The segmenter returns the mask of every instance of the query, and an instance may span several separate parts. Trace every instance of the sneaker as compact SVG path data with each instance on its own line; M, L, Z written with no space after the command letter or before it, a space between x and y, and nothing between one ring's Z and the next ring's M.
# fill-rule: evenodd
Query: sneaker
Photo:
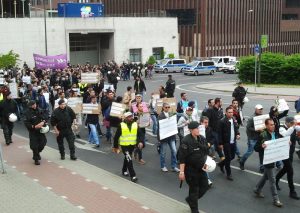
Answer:
M208 179L208 183L209 187L211 187L213 183L210 179Z
M164 167L160 169L164 172L168 172L168 169L165 167Z
M138 180L138 178L136 177L132 177L131 180L132 182L136 183Z
M179 173L180 171L181 170L176 167L171 170L174 172L175 172Z
M95 148L99 148L100 146L101 145L97 144L96 143Z
M241 170L245 170L244 165L244 163L240 162L239 161L240 167Z
M127 177L128 175L129 177L129 173L127 172L122 172L122 175Z
M227 175L227 180L232 181L234 180L232 176L230 174L228 177Z
M280 208L283 206L283 202L282 204L279 200L277 200L273 202L273 205Z
M295 191L291 192L290 192L289 196L294 199L297 200L299 200L300 198Z
M263 196L262 192L258 192L257 189L253 189L255 190L253 191L256 195L256 197L260 198L264 198L264 194Z

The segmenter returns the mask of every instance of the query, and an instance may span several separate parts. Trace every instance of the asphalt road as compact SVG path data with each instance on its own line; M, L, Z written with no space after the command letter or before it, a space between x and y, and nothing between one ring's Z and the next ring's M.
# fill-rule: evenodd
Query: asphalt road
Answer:
M239 171L237 159L232 161L234 182L229 182L225 177L218 169L210 175L213 181L213 186L199 202L199 208L205 212L216 213L220 213L237 211L246 213L255 212L299 212L300 202L290 199L288 195L289 191L287 183L281 182L280 184L282 189L279 193L280 200L284 203L284 207L280 209L272 206L272 198L268 182L266 184L263 191L265 195L265 199L259 199L254 197L253 189L260 178L258 171L258 156L255 152L245 164L246 171ZM156 138L148 134L148 142L144 151L144 159L147 163L144 165L134 164L135 169L139 180L139 184L177 200L183 202L188 192L188 188L186 184L179 190L178 174L172 172L164 173L160 172L159 156L156 150ZM173 74L177 87L175 95L179 100L181 91L187 92L189 100L197 100L202 110L209 98L221 97L224 103L223 109L231 103L231 93L202 90L196 88L195 86L202 83L214 83L222 81L236 81L237 75L218 73L212 76L207 75L203 76L187 76L180 73ZM101 149L96 149L86 143L87 137L87 129L81 128L81 140L77 140L76 144L77 148L76 153L81 160L106 170L114 174L121 175L122 160L124 156L111 153L110 150L111 145L106 141L105 137L101 137ZM245 105L244 112L244 116L251 116L254 111L254 106L259 103L263 105L266 114L274 102L270 96L248 95L250 102ZM155 74L153 80L145 80L147 89L146 100L149 99L151 92L157 91L160 85L165 85L167 78L167 74ZM300 194L300 161L295 155L294 170L295 170L294 181L297 184L296 189ZM247 147L245 129L241 126L241 139L238 143L241 153L244 153ZM124 82L122 80L118 85L118 95L123 95L128 85L133 86L133 80ZM16 126L14 132L23 136L28 137L28 132L20 121ZM53 133L47 134L48 141L47 145L57 149L56 141ZM167 162L170 166L170 152L168 149L167 156ZM290 115L295 114L292 111ZM59 152L57 156L59 159Z

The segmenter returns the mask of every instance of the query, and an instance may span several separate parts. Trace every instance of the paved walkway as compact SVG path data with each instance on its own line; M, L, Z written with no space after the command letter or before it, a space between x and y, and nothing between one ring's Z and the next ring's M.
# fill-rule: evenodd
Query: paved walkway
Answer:
M0 196L0 208L3 213L35 212L64 213L88 212L93 213L140 213L147 212L152 213L157 212L172 213L176 212L185 213L189 212L188 206L183 203L177 201L120 177L79 160L75 161L71 161L68 156L65 161L59 160L59 154L57 150L47 147L41 154L42 159L40 166L34 166L32 158L32 153L28 145L28 139L21 136L14 136L13 136L14 143L8 146L2 144L3 153L5 161L6 174L0 174L0 187L1 191ZM0 131L0 138L3 139L3 135Z
M268 87L257 87L255 91L254 85L252 86L246 85L245 88L248 89L248 93L250 94L265 95L269 95L280 96L278 97L284 96L284 98L293 101L291 100L296 100L299 98L300 94L300 89L299 87L295 88L288 88ZM217 91L232 92L237 86L235 81L233 82L225 82L215 83L217 82L212 83L208 83L197 85L196 87L200 89L211 90Z

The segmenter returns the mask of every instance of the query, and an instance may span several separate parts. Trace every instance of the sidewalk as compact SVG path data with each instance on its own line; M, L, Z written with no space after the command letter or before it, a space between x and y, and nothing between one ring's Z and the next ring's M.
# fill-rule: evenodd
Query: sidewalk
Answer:
M32 158L32 154L28 144L28 139L14 135L13 138L14 143L8 146L2 144L3 153L5 161L5 167L7 174L0 173L0 186L1 190L0 197L0 208L3 213L35 212L58 213L74 213L79 212L100 213L140 213L147 212L182 213L189 212L188 206L183 203L179 202L135 183L79 160L75 161L71 161L67 155L64 161L60 160L58 151L47 146L41 154L42 159L40 166L34 166ZM2 132L0 132L0 138L4 138Z
M253 85L246 85L245 88L248 89L248 94L265 95L282 96L286 96L285 99L293 100L297 100L299 98L300 94L300 89L299 87L295 88L288 88L268 87L257 87L255 92L255 89ZM233 92L234 90L237 86L235 81L233 82L234 81L230 82L223 82L219 83L213 82L215 83L207 83L199 85L196 86L196 88L208 90L220 91L225 92Z

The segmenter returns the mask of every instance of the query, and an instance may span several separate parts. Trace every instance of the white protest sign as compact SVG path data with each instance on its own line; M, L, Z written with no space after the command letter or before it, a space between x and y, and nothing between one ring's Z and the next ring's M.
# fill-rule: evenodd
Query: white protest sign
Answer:
M189 131L188 126L184 126L183 131L184 136L188 135L189 133L190 135L190 129Z
M113 85L111 84L105 84L103 90L105 91L109 90L114 91L115 90Z
M9 83L9 89L11 93L11 97L14 99L19 98L18 92L18 88L17 83Z
M5 78L0 77L0 85L3 85L5 80L3 79Z
M148 113L144 113L140 115L139 114L138 120L138 124L140 128L144 128L149 126L150 124L150 114Z
M96 73L83 73L82 71L81 76L81 83L94 84L98 83L100 79L99 77L99 73L98 72Z
M67 105L72 108L75 113L76 114L81 113L82 109L82 104L83 100L82 97L72 97L68 99Z
M279 112L283 112L284 111L289 110L289 107L286 101L284 100L286 99L279 99L278 102L278 107L277 107Z
M203 125L199 125L198 129L199 128L200 135L201 135L206 138L205 126Z
M159 132L160 140L164 139L177 134L178 133L177 122L177 117L176 115L172 116L172 117L161 120L159 120Z
M49 93L43 93L44 97L45 97L46 103L50 104L49 103L50 94Z
M289 158L289 151L290 147L289 143L290 141L290 137L285 137L279 139L266 141L264 142L267 146L264 150L264 154L263 165L264 165L287 159Z
M100 108L98 104L82 104L82 113L85 114L100 114Z
M126 108L126 106L124 104L115 102L112 102L111 110L110 112L110 116L115 117L121 117L123 114Z
M255 130L255 131L260 130L266 129L265 128L265 120L269 118L269 114L264 114L266 115L262 115L253 117L254 124Z

